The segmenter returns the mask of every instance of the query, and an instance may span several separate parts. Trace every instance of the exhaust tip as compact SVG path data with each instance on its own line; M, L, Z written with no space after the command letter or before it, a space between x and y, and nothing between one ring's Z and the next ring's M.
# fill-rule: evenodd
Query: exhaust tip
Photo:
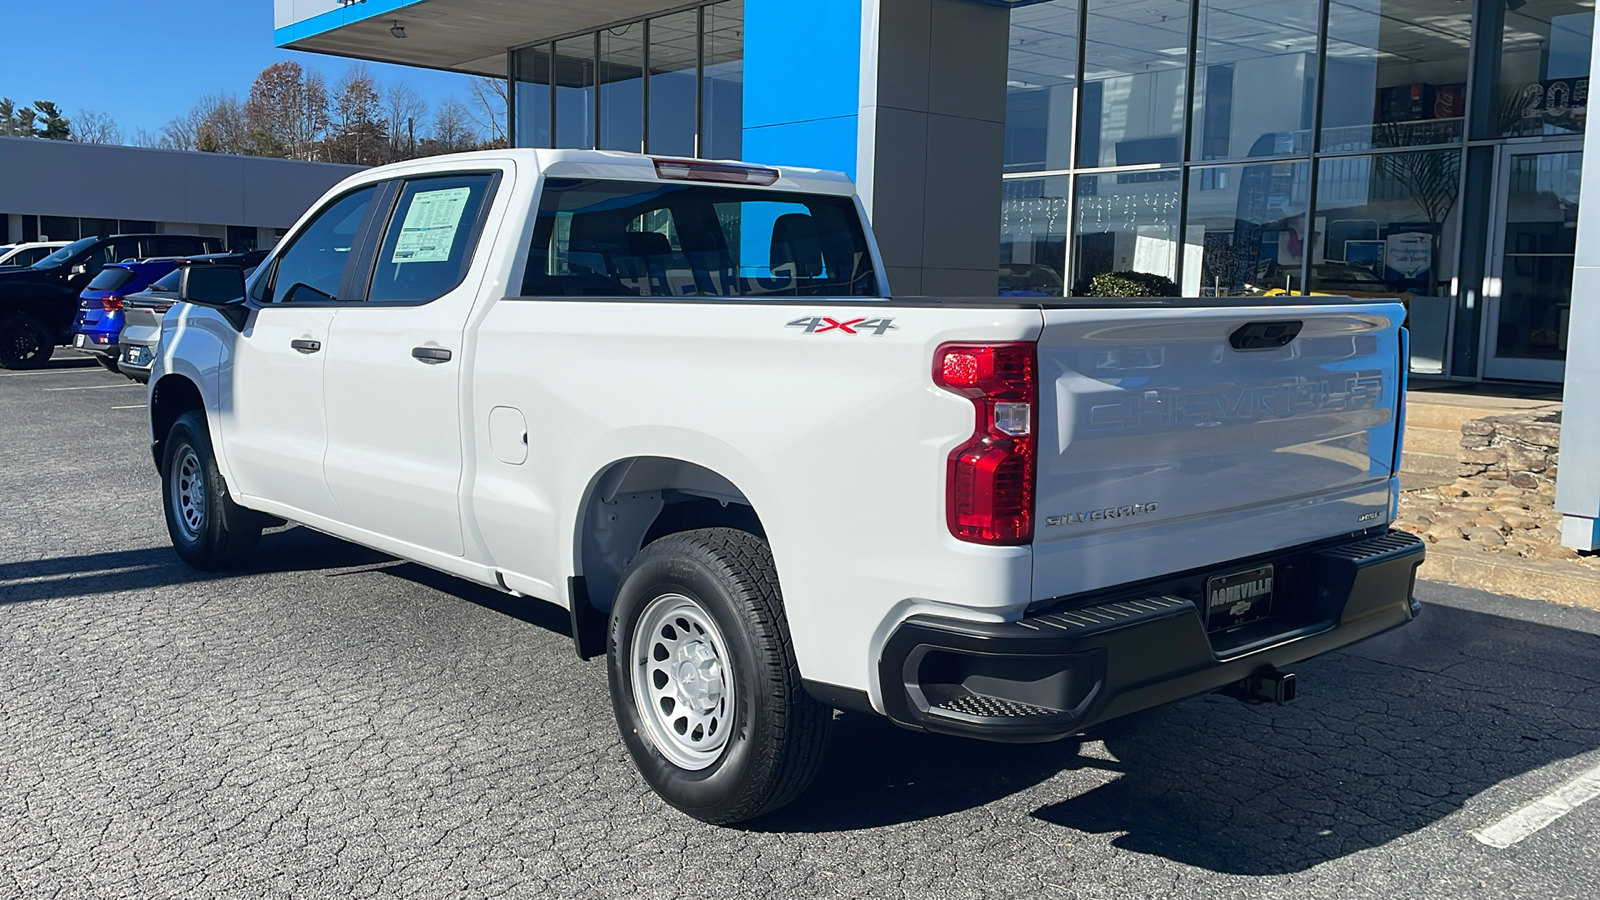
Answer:
M1297 700L1297 680L1294 674L1272 669L1265 669L1250 676L1223 689L1222 693L1247 703L1260 704L1287 705Z

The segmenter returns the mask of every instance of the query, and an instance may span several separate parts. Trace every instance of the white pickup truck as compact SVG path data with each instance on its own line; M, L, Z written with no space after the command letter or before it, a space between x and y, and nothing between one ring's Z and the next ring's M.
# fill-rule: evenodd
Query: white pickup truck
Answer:
M842 174L590 151L513 150L452 156L375 168L344 181L318 203L249 279L224 265L186 268L151 373L148 415L171 539L183 560L206 570L245 565L264 529L284 519L504 591L565 605L579 657L606 655L620 734L647 781L672 805L707 822L734 823L784 804L804 789L822 759L834 707L885 716L907 728L1007 741L1048 741L1163 702L1221 689L1258 702L1292 700L1291 664L1411 621L1422 543L1387 527L1394 516L1407 348L1399 303L1320 297L1164 299L894 298L853 186Z

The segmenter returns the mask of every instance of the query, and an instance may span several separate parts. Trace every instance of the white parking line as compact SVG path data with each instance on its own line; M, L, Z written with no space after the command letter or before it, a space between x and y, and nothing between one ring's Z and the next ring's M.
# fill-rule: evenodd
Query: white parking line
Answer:
M141 409L146 408L147 404L135 404L137 405L114 406L110 409L117 410Z
M45 392L68 391L91 390L122 388L142 388L145 386L137 383L131 383L127 384L95 385L85 386L63 387L41 389Z
M46 369L0 373L0 377L55 375L79 373L94 373L100 368L96 366L75 366L73 367Z
M1508 848L1551 824L1586 802L1600 796L1600 764L1494 823L1474 832L1474 837L1484 844L1501 849Z

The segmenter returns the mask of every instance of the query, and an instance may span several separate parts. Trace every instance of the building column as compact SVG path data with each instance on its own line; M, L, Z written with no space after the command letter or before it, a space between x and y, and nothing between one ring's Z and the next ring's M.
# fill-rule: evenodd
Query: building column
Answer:
M1594 128L1586 129L1569 326L1557 491L1555 501L1556 509L1563 514L1562 543L1577 550L1600 550L1600 405L1595 399L1600 393L1600 123ZM1591 71L1600 72L1600 43L1596 43L1591 58Z
M973 0L848 0L800 5L788 0L747 0L744 156L751 161L842 170L856 179L881 249L890 286L896 295L991 296L997 293L1009 10Z

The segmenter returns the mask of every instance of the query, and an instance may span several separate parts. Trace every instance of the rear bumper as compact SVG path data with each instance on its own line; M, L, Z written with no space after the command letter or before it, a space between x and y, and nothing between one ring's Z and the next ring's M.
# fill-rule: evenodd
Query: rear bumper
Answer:
M1421 609L1413 598L1415 573L1424 556L1424 544L1410 534L1387 532L1218 566L1221 571L1268 561L1299 572L1270 618L1232 634L1208 634L1189 577L1137 591L1113 591L1011 623L978 623L916 615L900 625L887 641L879 667L885 710L895 722L915 729L1005 741L1038 741L1064 737L1111 718L1235 684L1263 671L1296 663L1409 622Z

